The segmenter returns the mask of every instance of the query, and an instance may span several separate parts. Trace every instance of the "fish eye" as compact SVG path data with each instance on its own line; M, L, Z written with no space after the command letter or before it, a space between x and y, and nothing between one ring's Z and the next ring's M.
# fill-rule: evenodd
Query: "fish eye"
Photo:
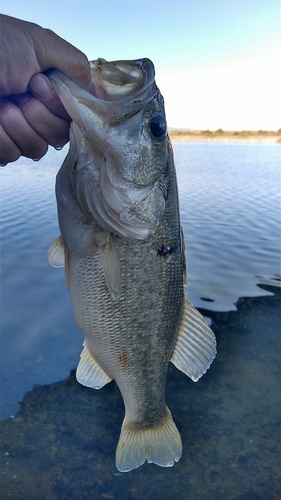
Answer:
M158 138L159 139L164 137L166 133L167 128L166 121L163 115L158 114L154 114L150 122L150 130L154 137Z

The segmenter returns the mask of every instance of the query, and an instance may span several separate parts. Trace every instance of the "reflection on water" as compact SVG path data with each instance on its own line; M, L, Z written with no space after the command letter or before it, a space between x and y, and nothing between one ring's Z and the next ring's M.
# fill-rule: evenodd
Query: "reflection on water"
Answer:
M281 498L281 486L278 482L280 466L280 444L276 438L280 433L280 364L280 312L276 312L280 302L279 289L267 286L257 287L258 282L278 285L280 270L280 145L175 143L175 153L179 185L182 222L185 233L189 299L211 319L218 339L218 356L207 373L196 385L171 366L167 389L167 401L181 433L184 445L184 458L171 469L161 469L153 465L146 465L131 473L121 475L114 467L114 453L123 417L122 400L114 383L97 392L81 387L69 373L76 367L81 349L82 335L75 325L62 270L54 269L47 265L45 258L47 248L58 234L54 188L55 174L65 155L65 151L49 153L38 165L24 159L0 171L2 248L1 269L2 290L1 303L1 419L7 418L18 411L17 402L36 385L42 386L27 394L16 417L2 423L3 498L50 499L142 498L145 487L146 498L187 499L237 498L242 500L273 499ZM240 301L236 310L238 297L253 297L262 295L268 296Z
M261 290L255 285L266 282L277 285L280 278L280 187L281 183L280 166L281 145L277 144L272 148L262 144L224 144L176 143L175 147L182 223L185 237L188 280L188 295L195 306L218 311L235 310L235 303L239 297L261 295ZM208 303L201 297L209 299Z
M0 170L1 180L1 281L2 285L1 302L1 391L0 418L6 418L17 411L18 407L17 403L23 396L25 392L37 384L45 384L64 379L76 365L82 342L82 337L74 322L68 294L65 287L64 270L51 268L46 261L46 253L50 244L59 233L57 219L54 189L56 173L66 154L66 150L58 152L52 151L39 164L23 159L13 165Z

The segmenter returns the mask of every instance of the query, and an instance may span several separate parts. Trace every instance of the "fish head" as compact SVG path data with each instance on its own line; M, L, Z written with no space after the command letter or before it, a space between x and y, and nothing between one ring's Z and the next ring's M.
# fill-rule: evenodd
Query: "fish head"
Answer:
M55 70L51 70L48 74L62 102L73 121L70 133L70 148L75 149L75 155L71 154L72 161L68 165L73 193L82 211L100 225L101 228L121 237L144 239L157 228L164 212L169 179L168 165L171 148L169 143L163 98L155 82L154 64L148 59L106 62L103 58L90 62L92 78L90 86L91 92L84 90Z

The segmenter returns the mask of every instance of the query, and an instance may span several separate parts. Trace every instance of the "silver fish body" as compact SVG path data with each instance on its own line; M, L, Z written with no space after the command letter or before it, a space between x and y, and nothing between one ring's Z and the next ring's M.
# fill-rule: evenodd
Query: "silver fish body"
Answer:
M180 225L177 187L172 148L167 134L163 99L155 83L153 64L148 60L106 62L100 59L91 63L93 80L93 95L79 88L56 71L48 74L59 96L73 120L71 128L70 150L57 176L56 191L61 235L49 249L48 260L54 266L65 265L67 283L76 320L86 339L76 374L78 381L87 386L98 389L114 378L120 390L125 404L125 416L116 453L116 466L121 471L128 471L139 466L146 460L162 466L171 466L180 459L182 452L181 438L165 402L165 390L168 362L172 362L195 381L207 370L215 356L215 337L205 321L185 297L185 265L183 241Z

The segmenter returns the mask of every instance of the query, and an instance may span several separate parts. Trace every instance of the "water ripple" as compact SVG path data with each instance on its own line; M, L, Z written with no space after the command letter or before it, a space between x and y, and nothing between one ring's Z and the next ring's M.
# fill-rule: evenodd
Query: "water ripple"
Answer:
M235 308L235 304L239 297L260 295L266 292L257 287L258 283L280 283L280 145L269 145L177 143L174 146L179 186L181 217L185 236L188 283L188 296L195 306L217 311L227 311ZM49 246L58 234L58 229L54 188L56 173L65 155L65 150L59 152L51 151L38 164L22 159L15 164L0 170L1 192L1 271L2 275L1 360L4 417L16 409L16 402L35 384L45 384L64 379L76 365L81 348L82 338L75 324L65 283L63 269L53 269L46 263L46 253Z
M274 275L280 271L280 145L246 144L175 143L174 148L178 179L182 223L186 242L186 252L189 286L189 296L196 306L218 311L225 311L235 309L235 303L240 296L254 296L266 293L256 286L266 280L272 280ZM202 301L201 297L208 298L211 302Z

